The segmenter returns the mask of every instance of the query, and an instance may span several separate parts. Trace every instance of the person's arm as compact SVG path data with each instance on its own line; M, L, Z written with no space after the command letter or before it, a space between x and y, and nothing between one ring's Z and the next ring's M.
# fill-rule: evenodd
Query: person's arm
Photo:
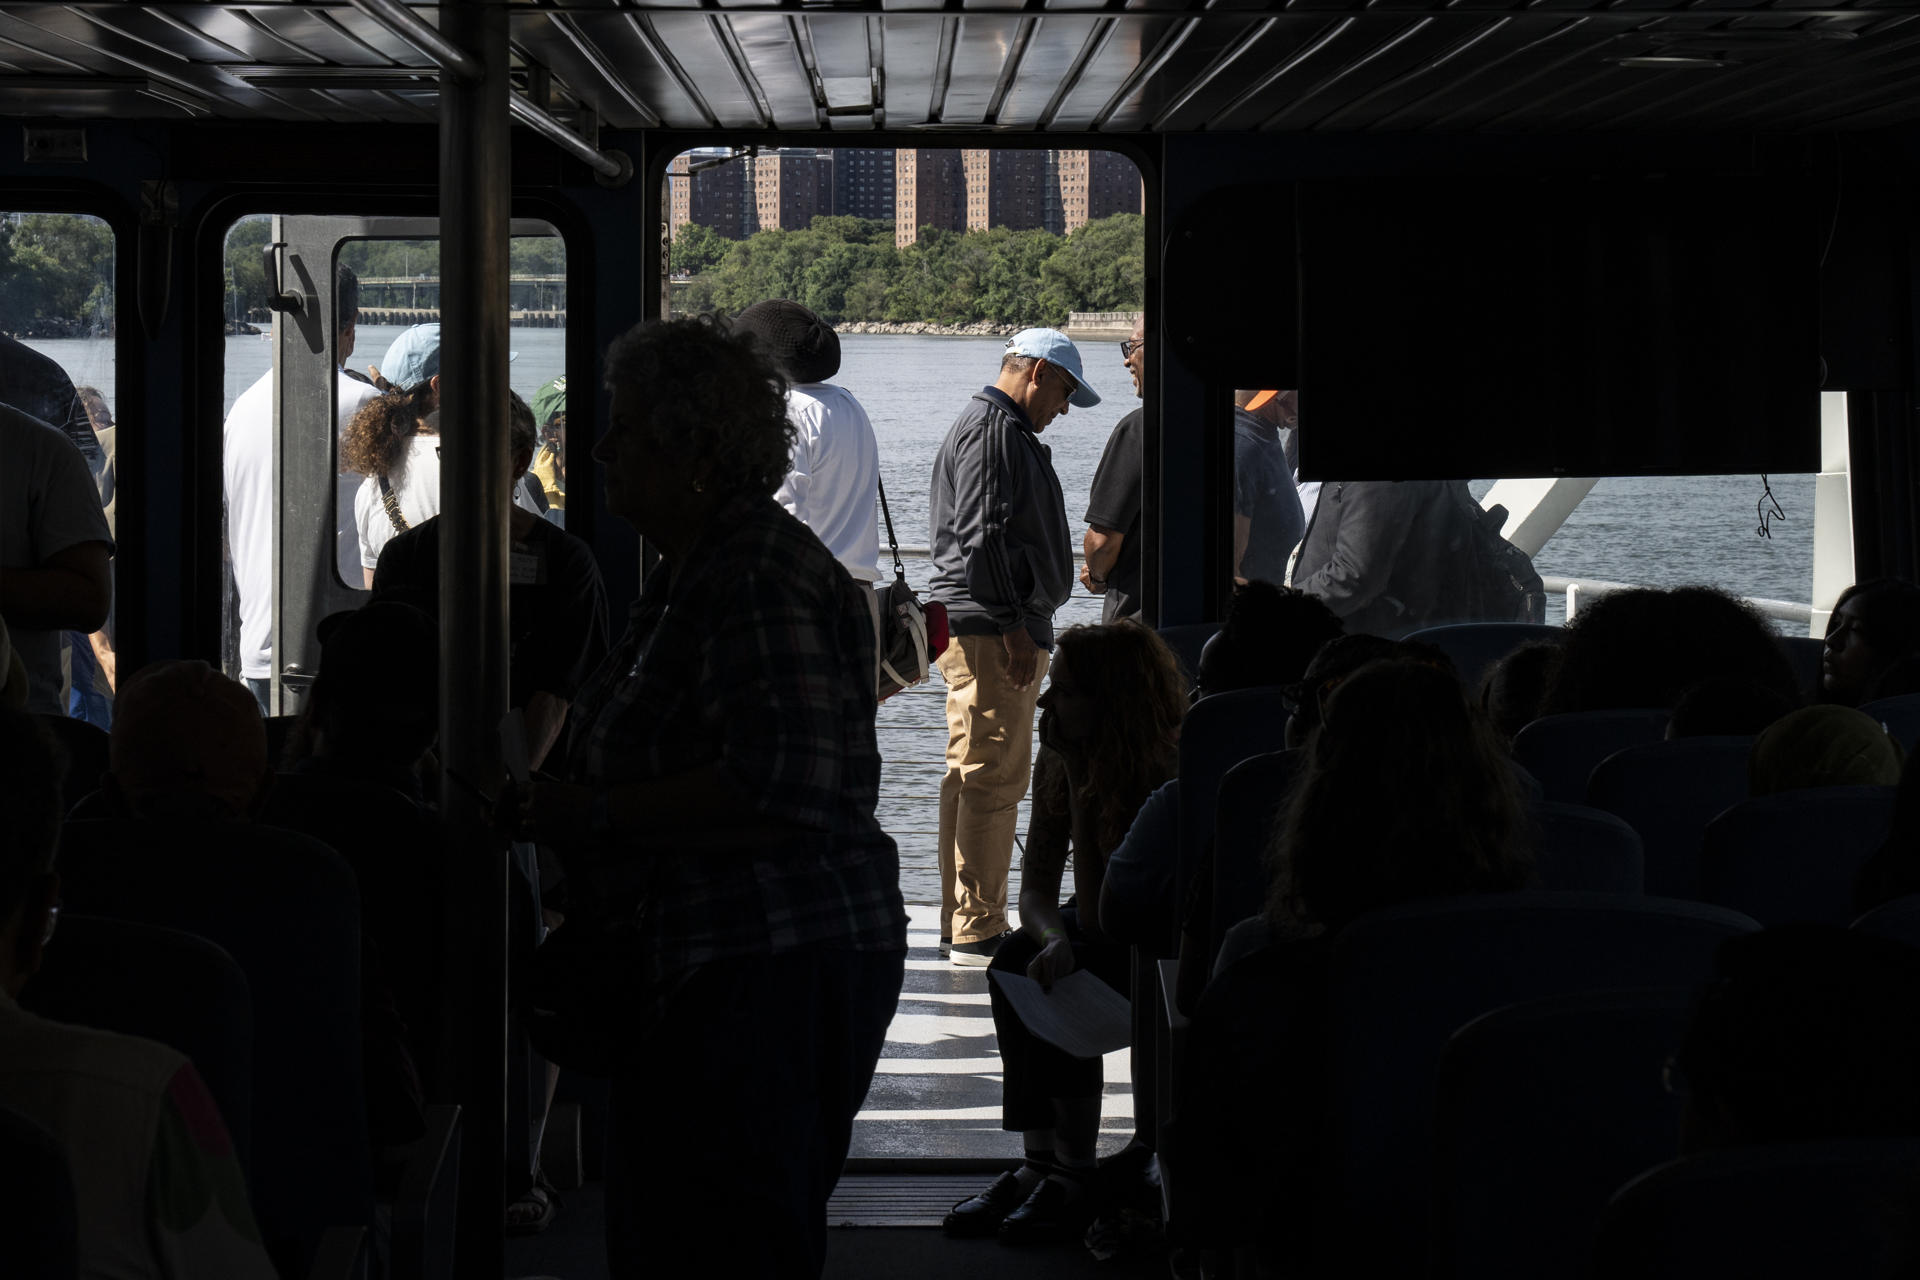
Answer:
M1084 565L1081 582L1093 594L1104 594L1106 581L1120 557L1126 530L1141 513L1141 482L1140 411L1134 410L1120 420L1109 437L1091 484L1085 522L1089 527L1083 539Z
M1242 573L1242 565L1250 539L1252 521L1250 516L1236 512L1233 517L1233 564L1232 575L1235 582L1244 586L1247 580Z
M1179 783L1177 779L1167 782L1149 796L1122 841L1107 860L1099 897L1099 920L1102 931L1114 941L1153 948L1166 948L1175 918L1169 902L1178 855Z
M536 690L522 711L531 768L541 768L559 737L570 702L546 690Z
M1005 633L1024 628L1024 614L1007 538L1011 514L1012 469L1009 451L1018 444L1011 438L1017 430L995 416L974 424L955 444L953 476L955 501L956 540L962 552L967 599L984 610L1000 632Z
M1421 493L1419 483L1355 482L1321 491L1320 504L1340 503L1341 511L1317 511L1318 518L1339 517L1328 559L1309 570L1309 576L1292 584L1297 588L1321 598L1337 616L1347 617L1374 601L1392 580L1392 565L1409 534Z
M1081 578L1082 585L1092 594L1104 594L1107 588L1107 579L1118 560L1125 536L1122 532L1090 525L1083 539L1084 563Z
M1035 758L1028 835L1021 868L1021 890L1018 901L1022 929L1042 948L1028 966L1027 976L1047 987L1075 969L1076 961L1059 904L1070 841L1071 820L1070 785L1064 761L1057 752L1043 743Z
M108 633L104 628L89 634L88 640L97 662L110 690L117 691L117 656Z
M75 544L44 558L35 568L0 568L0 612L12 627L30 630L73 630L92 633L103 627L112 606L109 545L98 540Z
M148 1165L145 1206L146 1236L159 1274L171 1280L195 1280L215 1276L244 1280L275 1280L276 1273L263 1247L247 1196L245 1178L217 1106L192 1065L183 1063L170 1082L161 1104Z
M796 438L788 472L774 496L779 505L804 523L809 523L809 505L814 473L814 444L819 431L819 406L809 400L797 405L790 394L788 401L789 417L795 429Z

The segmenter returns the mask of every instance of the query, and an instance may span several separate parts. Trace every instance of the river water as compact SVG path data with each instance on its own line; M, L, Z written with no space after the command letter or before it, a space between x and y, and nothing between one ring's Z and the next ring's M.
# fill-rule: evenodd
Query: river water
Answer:
M1756 536L1756 504L1763 490L1759 476L1603 479L1535 559L1541 573L1671 586L1704 582L1740 595L1800 601L1809 599L1812 561L1813 476L1771 476L1772 491L1785 511L1768 540ZM927 479L939 442L968 395L993 377L1002 347L1000 339L845 334L839 383L851 389L867 408L880 442L881 470L901 543L927 545ZM910 902L938 901L934 810L945 738L942 692L937 675L930 684L896 697L880 710L881 747L886 762L880 820L901 844L903 884ZM1071 411L1044 432L1064 489L1070 525L1077 533L1094 471L1111 426L1137 404L1116 343L1082 343L1088 379L1106 398L1096 409ZM564 330L515 328L510 383L525 398L564 369ZM99 386L113 404L111 342L54 339L28 343L65 364L76 382ZM227 339L226 403L271 367L272 343L242 334ZM354 367L377 363L399 328L367 327L360 329ZM1058 618L1061 624L1098 621L1099 600L1077 594ZM910 582L923 587L929 566L919 559L906 564Z

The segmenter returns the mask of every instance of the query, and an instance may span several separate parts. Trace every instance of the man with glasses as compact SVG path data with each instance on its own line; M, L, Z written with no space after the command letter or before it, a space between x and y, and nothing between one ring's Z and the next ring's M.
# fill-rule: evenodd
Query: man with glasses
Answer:
M1034 709L1053 639L1052 615L1070 597L1073 564L1062 490L1039 434L1070 407L1093 408L1101 398L1084 380L1080 352L1063 333L1036 327L1008 340L997 379L972 397L952 425L935 458L930 495L931 597L947 607L952 640L937 662L947 687L949 739L940 796L939 857L943 889L942 944L956 964L986 967L1007 930L1007 890L1017 809L1028 782Z
M1121 418L1110 434L1092 483L1084 519L1088 527L1083 540L1084 564L1080 580L1090 593L1103 596L1102 623L1141 615L1142 411L1137 408ZM1132 378L1136 395L1144 398L1144 315L1121 346L1122 359Z

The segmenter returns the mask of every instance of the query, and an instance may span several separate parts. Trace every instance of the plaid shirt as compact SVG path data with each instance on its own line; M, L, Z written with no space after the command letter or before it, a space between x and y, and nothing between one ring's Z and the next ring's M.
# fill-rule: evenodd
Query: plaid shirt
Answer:
M683 563L650 574L620 643L586 683L573 709L576 739L570 762L574 779L599 786L668 777L716 764L756 813L790 832L754 849L673 848L670 838L642 838L635 856L646 869L641 922L647 980L661 993L697 966L726 957L775 954L815 945L866 951L905 950L905 922L895 843L874 820L881 764L875 734L874 646L871 614L850 577L810 531L767 497L736 499L721 510Z

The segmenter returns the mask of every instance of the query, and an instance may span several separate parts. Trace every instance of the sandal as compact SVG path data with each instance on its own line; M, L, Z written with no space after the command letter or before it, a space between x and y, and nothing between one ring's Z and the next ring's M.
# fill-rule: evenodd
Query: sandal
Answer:
M521 1236L534 1235L544 1232L551 1223L561 1203L558 1192L541 1172L529 1188L506 1207L504 1228L507 1234Z

